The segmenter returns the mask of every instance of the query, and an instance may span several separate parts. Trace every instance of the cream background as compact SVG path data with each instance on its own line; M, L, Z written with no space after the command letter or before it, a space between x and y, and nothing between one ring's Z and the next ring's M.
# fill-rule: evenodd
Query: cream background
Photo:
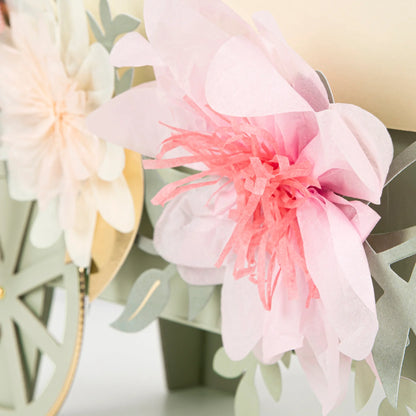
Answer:
M333 89L336 101L353 103L359 105L379 117L388 127L404 130L416 131L416 0L410 0L318 0L223 0L248 20L254 11L267 10L273 14L289 44L315 68L325 73ZM140 17L144 0L109 0L114 13L126 12ZM91 10L97 9L98 0L84 0ZM150 72L142 72L138 79L148 79ZM140 32L145 28L141 25Z

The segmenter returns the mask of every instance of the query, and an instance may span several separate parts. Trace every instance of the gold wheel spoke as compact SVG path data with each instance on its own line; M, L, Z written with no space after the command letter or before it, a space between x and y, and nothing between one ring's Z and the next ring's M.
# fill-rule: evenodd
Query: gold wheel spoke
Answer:
M16 408L25 406L28 400L26 388L26 380L24 374L23 364L20 351L20 347L13 321L9 319L4 322L2 326L2 338L3 350L6 351L7 362L9 378L14 401Z
M14 311L14 318L18 326L23 332L25 335L29 336L31 340L39 349L43 353L49 356L51 360L56 364L61 357L60 354L60 346L58 343L48 331L46 326L18 299Z
M17 297L29 292L34 289L47 283L62 275L63 260L58 256L54 256L54 257L26 269L16 274L12 281L13 291Z

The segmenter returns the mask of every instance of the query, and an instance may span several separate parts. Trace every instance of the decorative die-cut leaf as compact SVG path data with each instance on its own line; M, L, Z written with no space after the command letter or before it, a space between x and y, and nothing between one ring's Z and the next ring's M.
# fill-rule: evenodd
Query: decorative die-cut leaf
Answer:
M140 20L132 16L125 14L121 14L116 16L112 22L112 30L114 35L116 36L133 31L139 26L140 22Z
M87 10L87 15L91 29L97 42L102 43L103 43L104 39L104 35L101 30L97 22L90 12L88 11Z
M111 13L109 5L108 0L100 0L99 9L101 22L104 28L106 29L110 27L112 23Z
M416 411L416 383L412 380L402 377L400 381L400 384L398 400L398 405L396 409L392 407L388 400L384 399L380 405L378 415L381 416L408 416L409 414L408 408L413 409L411 410Z
M291 360L292 355L292 351L287 351L283 356L281 360L287 369L288 367L289 369Z
M239 384L236 392L234 404L234 408L235 416L259 416L260 412L259 400L255 383L255 367L246 372L242 378Z
M280 400L282 389L282 381L280 367L277 363L272 365L268 365L260 364L260 368L263 379L266 386L270 394L276 402Z
M124 310L121 315L112 325L115 328L124 332L136 332L141 330L151 323L155 319L158 317L165 307L169 299L170 290L169 285L169 280L174 273L172 266L168 266L165 270L151 269L144 272L135 282L131 290Z
M198 314L202 311L207 304L213 293L215 286L202 286L188 285L189 306L188 309L188 319L191 321L195 319Z
M370 367L365 360L361 361L355 362L355 405L357 412L359 411L366 405L370 398L374 389L376 377Z
M129 69L125 71L121 77L120 79L117 74L116 72L115 87L115 95L118 95L126 91L131 87L133 79L133 68L129 68Z
M137 245L139 249L148 254L156 256L159 255L154 247L153 240L142 235L139 235Z
M216 353L214 357L213 364L214 371L220 375L226 378L236 378L243 374L249 367L256 365L256 361L251 354L244 359L240 361L234 361L230 359L226 353L224 348L222 346Z

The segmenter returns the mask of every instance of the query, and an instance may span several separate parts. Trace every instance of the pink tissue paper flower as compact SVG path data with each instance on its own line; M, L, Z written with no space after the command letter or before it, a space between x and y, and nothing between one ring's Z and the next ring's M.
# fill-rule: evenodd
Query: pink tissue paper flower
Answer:
M87 20L82 0L59 0L55 3L50 0L27 1L8 1L11 26L0 35L0 77L1 157L7 161L10 195L17 200L38 200L39 209L29 237L36 247L47 247L56 242L63 232L68 253L76 264L84 267L89 264L97 212L112 226L122 232L132 231L134 224L134 206L127 183L122 173L125 164L124 151L121 147L105 142L89 132L85 124L85 116L112 97L114 86L114 70L110 62L109 55L102 45L97 43L90 45Z
M326 414L344 398L352 359L363 360L370 354L378 327L372 281L362 244L380 217L363 201L378 203L392 157L392 143L387 130L377 118L355 105L329 103L326 90L319 77L285 42L273 18L266 11L253 15L255 30L220 1L176 0L152 0L145 3L144 16L149 41L135 32L124 36L111 52L114 66L154 66L156 80L134 88L114 99L89 116L88 123L96 134L156 159L145 161L145 167L153 169L186 166L194 169L195 173L162 189L153 199L154 204L166 205L154 231L154 246L165 259L175 264L182 278L195 285L222 284L222 336L226 351L233 360L240 360L252 351L265 363L274 363L287 351L294 350Z

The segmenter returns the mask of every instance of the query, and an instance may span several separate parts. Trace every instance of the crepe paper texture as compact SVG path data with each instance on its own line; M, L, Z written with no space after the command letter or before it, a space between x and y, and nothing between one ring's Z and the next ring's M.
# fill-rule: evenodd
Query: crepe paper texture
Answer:
M107 222L120 232L127 233L133 229L135 221L133 201L126 181L122 174L125 162L124 150L120 147L103 141L88 131L85 124L85 117L113 96L114 86L114 70L109 60L109 55L103 46L97 43L90 45L86 13L82 0L59 1L42 0L31 2L18 0L8 2L10 15L10 25L0 39L0 101L2 125L1 152L7 161L9 189L12 197L19 200L38 200L39 211L31 230L30 240L37 247L49 247L63 234L70 258L78 265L84 267L89 265L97 212Z
M344 397L352 359L362 360L370 354L378 328L372 280L362 243L379 219L378 215L361 200L378 203L393 154L391 139L382 123L369 113L353 105L330 103L326 89L318 74L285 43L274 20L264 11L253 16L255 30L220 1L201 2L190 0L154 0L145 2L144 18L148 40L135 32L124 36L111 52L114 66L153 66L157 80L133 88L106 104L89 116L88 124L97 135L156 159L144 161L145 167L161 170L184 166L196 172L163 188L152 201L165 207L155 226L154 245L161 256L176 265L179 273L190 284L209 285L222 284L222 336L226 352L232 360L241 360L252 351L263 364L274 364L286 351L295 350L312 387L322 404L325 415Z

